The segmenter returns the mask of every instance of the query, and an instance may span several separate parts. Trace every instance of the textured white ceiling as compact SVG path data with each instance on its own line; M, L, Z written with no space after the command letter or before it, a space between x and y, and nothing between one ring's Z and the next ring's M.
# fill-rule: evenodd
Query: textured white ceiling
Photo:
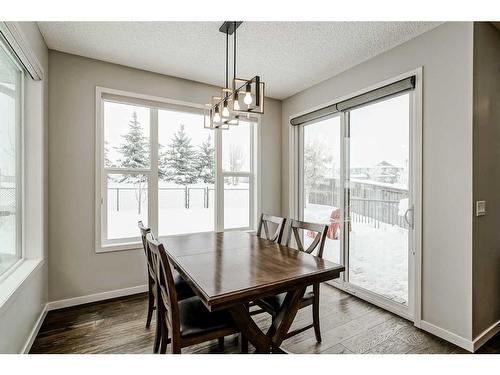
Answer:
M259 74L266 85L266 96L283 99L371 58L439 25L434 22L244 22L237 30L237 76L247 79ZM225 54L225 36L217 30L222 22L39 22L39 27L49 48L65 52L164 74L220 86L224 84Z

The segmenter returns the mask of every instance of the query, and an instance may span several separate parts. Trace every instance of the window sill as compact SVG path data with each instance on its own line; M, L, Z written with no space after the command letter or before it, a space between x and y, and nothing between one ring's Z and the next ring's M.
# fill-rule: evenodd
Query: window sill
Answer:
M143 250L142 246L142 242L132 242L128 243L109 244L105 245L97 246L95 251L97 254L102 253L117 252L122 251L139 250ZM159 241L167 242L169 238L174 238L184 236L191 234L210 233L213 232L196 232L192 233L179 234L164 236L160 236ZM251 234L255 234L257 230L246 227L247 228L237 228L225 229L224 232L237 231L242 231L247 232Z
M142 243L140 242L129 242L131 243L114 244L104 245L96 247L96 254L103 253L122 251L137 250L143 249L142 248Z
M13 270L0 279L0 311L7 306L9 300L29 277L44 264L43 259L26 259L21 261L15 265Z

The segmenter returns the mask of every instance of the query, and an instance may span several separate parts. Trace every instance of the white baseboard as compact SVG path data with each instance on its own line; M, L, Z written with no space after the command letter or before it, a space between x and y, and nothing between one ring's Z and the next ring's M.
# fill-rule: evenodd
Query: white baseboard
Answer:
M30 350L37 335L47 314L48 310L47 308L47 304L46 303L30 334L21 352L23 354L28 354Z
M127 288L104 292L61 300L48 302L47 305L47 311L48 311L90 303L135 294L145 292L149 289L147 285L141 285L139 286L131 287Z
M421 320L421 324L420 328L439 337L456 345L470 352L474 352L474 346L472 341L462 337L456 334L439 327L423 320Z
M473 350L475 351L477 350L483 345L491 338L500 331L500 320L499 320L487 329L476 338L473 342Z

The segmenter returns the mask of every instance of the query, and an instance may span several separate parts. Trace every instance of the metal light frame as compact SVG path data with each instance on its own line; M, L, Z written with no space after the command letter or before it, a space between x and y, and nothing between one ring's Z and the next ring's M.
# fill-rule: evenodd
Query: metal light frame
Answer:
M231 126L238 125L240 120L254 122L258 120L253 114L264 114L265 83L261 81L260 76L256 76L250 79L246 79L236 78L236 29L240 26L242 22L236 21L225 21L218 30L226 35L226 87L221 89L221 96L213 96L210 103L206 105L204 113L204 128L209 129L218 129L227 130ZM228 50L228 38L234 33L233 79L232 84L232 88L228 88L228 65L229 61ZM245 95L250 95L252 101L248 105L240 102ZM229 111L229 116L223 118L222 113L225 105ZM235 98L238 97L239 109L234 109ZM214 119L218 115L221 120Z

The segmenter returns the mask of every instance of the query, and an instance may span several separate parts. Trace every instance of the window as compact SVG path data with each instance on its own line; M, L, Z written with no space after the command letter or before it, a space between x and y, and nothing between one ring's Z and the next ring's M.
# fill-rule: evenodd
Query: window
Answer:
M110 243L119 242L123 239L137 237L136 228L125 224L142 220L147 226L148 222L148 181L151 176L150 149L150 113L149 108L107 101L104 104L104 182L106 186L106 218L105 225L107 234L105 240Z
M253 194L252 187L253 171L253 162L251 150L253 149L253 125L245 122L240 125L222 133L222 165L224 184L224 229L243 228L249 228L253 219L251 215L252 200Z
M189 105L178 105L159 98L147 98L113 90L97 88L97 171L99 183L96 192L96 243L98 251L103 251L136 248L139 241L137 221L141 220L161 237L226 229L253 229L255 182L255 124L244 122L225 131L214 131L203 128L203 113L201 108Z
M21 154L22 99L23 101L22 84L23 71L11 54L0 39L0 276L4 273L22 258L21 216L22 188Z
M159 162L158 203L159 215L158 220L159 235L162 236L198 232L214 231L215 181L215 157L214 132L199 125L204 121L199 113L190 113L161 109L158 116L159 120L158 132L159 136Z
M303 130L303 179L302 183L303 189L302 207L304 220L312 222L330 224L330 232L324 247L324 258L341 264L340 227L341 185L340 179L341 165L340 145L341 141L340 128L340 115L331 118L306 125ZM313 239L310 234L304 237L305 244L309 245Z

